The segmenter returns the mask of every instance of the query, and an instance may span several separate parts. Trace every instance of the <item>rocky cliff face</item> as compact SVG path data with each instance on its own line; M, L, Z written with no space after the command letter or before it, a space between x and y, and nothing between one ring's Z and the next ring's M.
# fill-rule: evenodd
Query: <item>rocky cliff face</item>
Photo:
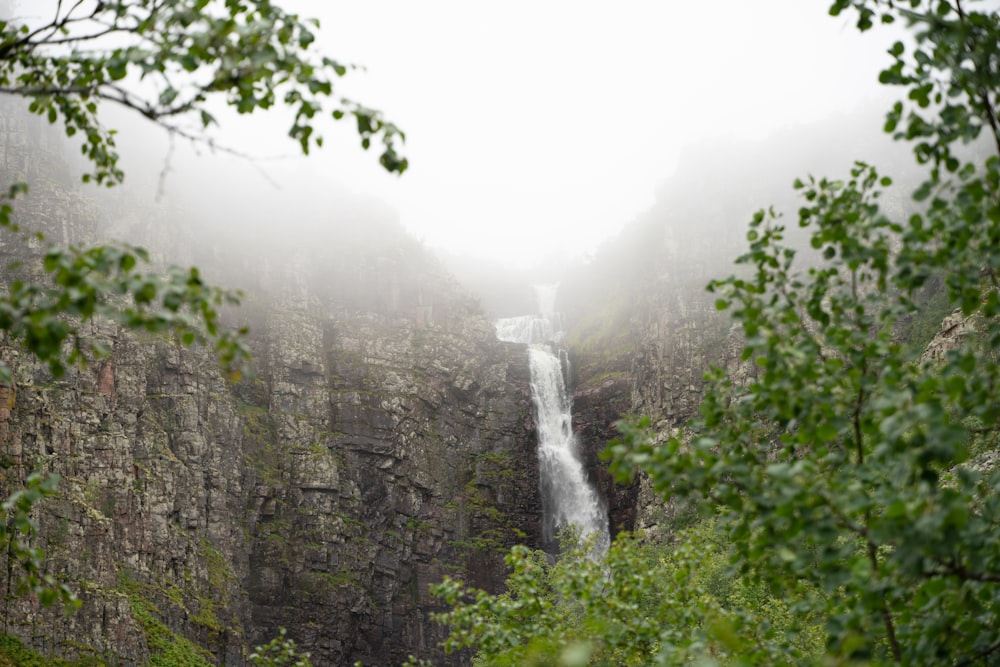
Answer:
M647 415L660 433L668 433L695 415L704 393L703 378L711 363L736 368L739 355L738 338L727 317L714 309L715 296L704 289L710 280L732 271L731 259L738 255L744 238L739 224L747 198L692 199L692 195L709 189L696 170L663 191L661 203L602 249L592 262L570 275L561 289L559 306L569 321L567 341L574 356L575 377L574 418L586 451L597 454L617 434L611 423L625 415ZM615 484L603 465L597 465L595 474L608 501L613 531L641 529L651 533L670 523L678 508L667 507L638 480L627 488Z
M861 112L839 120L781 130L765 142L730 142L692 148L680 158L684 168L664 184L653 207L563 280L558 306L569 322L567 339L577 368L574 423L579 425L586 450L599 452L614 434L606 425L622 413L648 416L658 433L665 434L694 417L704 394L703 377L712 363L735 373L748 381L756 371L752 364L740 365L740 335L727 316L714 310L715 295L705 291L709 282L746 269L733 263L746 249L745 232L755 210L772 205L793 220L800 202L789 184L799 174L840 174L858 157L885 143ZM678 508L663 504L640 483L628 489L617 487L597 468L612 511L614 527L654 532L671 524ZM896 175L909 184L882 201L882 205L902 215L906 201L898 197L919 182L918 174L903 168L909 158L899 151ZM786 221L786 241L807 248L806 230ZM835 126L845 140L832 146L821 139ZM918 324L933 333L939 321L932 319Z
M704 394L703 377L712 363L735 368L739 358L738 338L730 329L727 320L715 311L711 296L690 287L655 284L646 284L643 300L638 300L616 330L614 337L596 342L571 331L569 339L574 351L576 374L573 421L597 483L607 501L612 532L641 529L652 534L671 521L678 508L666 507L639 479L627 486L617 485L598 455L618 434L613 422L627 415L640 415L649 417L659 433L668 433L694 416Z
M249 293L245 305L231 317L250 324L256 374L235 385L223 380L211 355L100 323L92 331L112 349L110 355L57 381L12 347L3 350L16 375L11 411L0 415L0 490L5 497L32 469L60 473L59 496L38 506L39 536L51 572L77 586L85 606L73 616L40 607L29 597L7 595L3 601L3 631L46 653L63 656L96 656L115 664L148 664L153 657L242 665L249 647L273 638L281 626L319 665L399 663L410 653L434 657L444 630L429 618L440 607L427 590L448 572L488 590L499 591L505 574L502 553L513 542L538 544L540 509L527 358L521 347L497 342L490 321L424 251L389 226L370 236L326 247L294 248L243 259L244 271L233 274ZM149 213L98 206L81 194L44 178L23 125L7 125L5 174L34 176L32 198L18 204L19 220L61 243L90 242L101 228L121 229ZM165 246L183 248L182 259L211 267L220 248L172 236ZM3 265L39 251L6 238L1 250ZM9 592L17 573L2 562L0 584Z
M486 590L499 591L504 579L503 550L517 541L538 542L540 508L526 353L517 347L496 342L492 325L468 305L448 298L427 276L408 274L407 267L382 265L380 275L397 275L412 292L387 290L387 299L364 310L345 309L321 323L304 312L269 312L260 331L268 381L257 389L266 395L266 419L256 427L260 446L251 456L257 472L248 519L254 530L248 587L255 627L270 629L296 621L301 643L340 664L358 659L367 664L401 663L408 652L431 656L443 630L430 622L429 613L440 608L428 595L428 586L455 571ZM319 293L309 312L336 310L336 295Z
M573 424L580 446L581 458L589 475L590 480L607 504L610 534L614 537L618 532L633 530L636 524L636 512L639 488L637 484L623 486L615 483L607 467L600 459L600 454L607 444L618 435L613 423L630 412L627 380L621 377L605 377L601 382L582 383L573 394Z

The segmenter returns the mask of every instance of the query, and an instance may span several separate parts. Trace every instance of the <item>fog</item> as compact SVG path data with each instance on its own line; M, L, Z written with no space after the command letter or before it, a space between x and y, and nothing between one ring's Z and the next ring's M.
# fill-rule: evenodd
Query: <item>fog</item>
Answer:
M367 67L341 79L339 93L381 110L408 134L404 151L412 167L400 178L380 169L375 151L364 153L348 124L324 124L325 149L304 159L285 135L290 117L282 112L244 117L219 110L220 127L212 140L242 155L174 139L129 112L106 108L108 126L121 128L119 143L131 198L159 207L174 206L197 233L266 253L276 248L335 243L330 230L372 225L400 225L431 249L491 271L530 272L539 264L562 265L589 257L627 225L668 208L672 184L683 183L685 206L702 199L717 203L730 189L726 179L757 179L726 168L733 150L751 151L737 162L753 172L780 174L785 183L758 183L751 193L739 187L739 225L824 149L824 141L810 141L810 156L793 146L768 144L768 138L795 128L821 127L841 158L844 136L861 122L877 130L891 98L877 86L877 71L890 61L884 50L898 35L881 29L859 36L848 16L829 18L828 2L795 0L684 2L670 0L487 2L376 0L365 2L285 0L286 8L322 20L316 47L330 56ZM838 118L851 121L838 130Z
M408 129L414 169L398 183L377 182L366 185L398 206L403 224L432 245L527 265L561 250L573 255L588 251L652 205L658 188L673 172L685 170L679 159L691 145L759 138L784 125L807 123L873 103L878 67L886 61L887 37L857 35L848 18L830 19L825 2L796 0L687 2L655 1L466 3L457 2L333 4L324 18L331 49L370 67L358 88ZM299 3L303 12L317 3Z

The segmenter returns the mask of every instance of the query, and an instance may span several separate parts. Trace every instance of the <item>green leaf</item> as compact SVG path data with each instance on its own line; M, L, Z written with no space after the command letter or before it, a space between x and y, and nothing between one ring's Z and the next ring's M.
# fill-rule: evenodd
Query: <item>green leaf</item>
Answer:
M124 79L127 74L127 62L123 57L118 56L109 59L106 65L106 69L111 80L116 81Z

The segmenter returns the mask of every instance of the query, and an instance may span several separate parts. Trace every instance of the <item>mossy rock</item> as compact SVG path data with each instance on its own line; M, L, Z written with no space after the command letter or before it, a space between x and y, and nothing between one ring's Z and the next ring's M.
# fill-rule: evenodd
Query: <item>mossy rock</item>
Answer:
M96 657L88 657L70 661L57 658L49 658L29 649L25 648L19 639L6 635L0 635L0 667L102 667L107 663Z

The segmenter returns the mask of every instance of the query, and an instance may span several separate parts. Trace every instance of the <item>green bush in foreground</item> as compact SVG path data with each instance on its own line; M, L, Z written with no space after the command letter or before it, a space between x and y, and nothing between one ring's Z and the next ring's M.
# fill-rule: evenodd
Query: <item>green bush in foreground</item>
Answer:
M727 545L719 540L711 520L679 534L676 542L669 545L644 544L636 536L620 535L603 558L596 558L586 546L578 546L574 535L564 536L564 551L554 563L545 553L520 546L512 549L506 561L512 570L505 594L494 596L467 588L449 577L431 590L453 609L436 617L452 629L444 647L448 652L470 647L476 650L475 664L485 666L546 665L684 665L698 659L717 664L736 664L750 654L769 664L801 664L821 655L824 635L821 628L793 620L791 610L762 586L748 582L730 572Z

